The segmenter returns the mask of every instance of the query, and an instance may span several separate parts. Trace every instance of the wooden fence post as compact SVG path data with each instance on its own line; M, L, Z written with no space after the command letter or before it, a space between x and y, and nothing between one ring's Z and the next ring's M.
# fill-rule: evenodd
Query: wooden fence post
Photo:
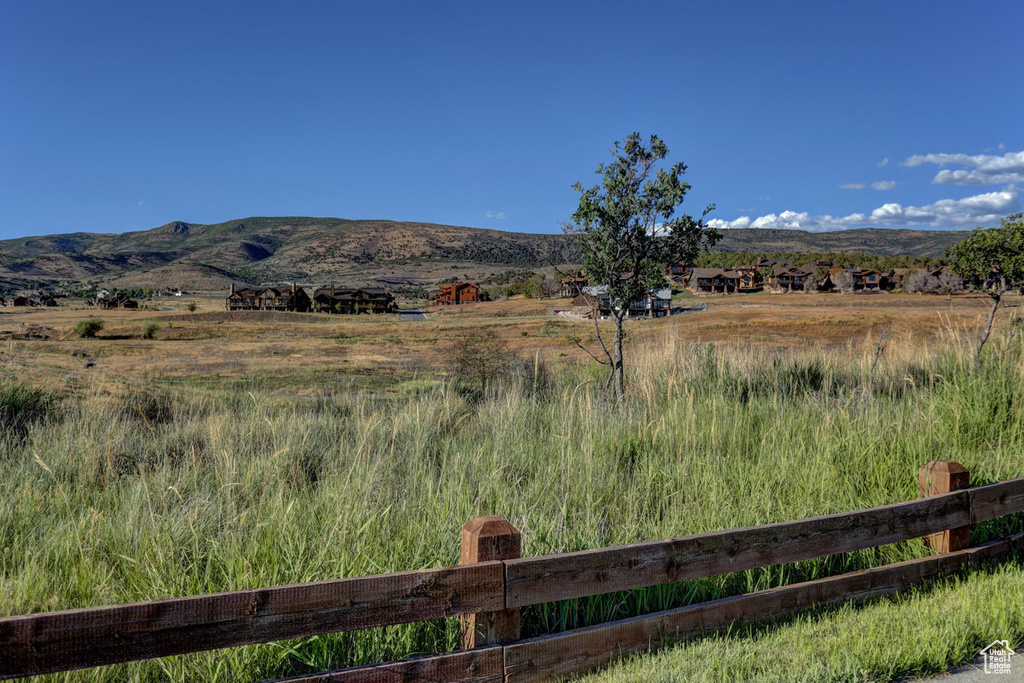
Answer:
M919 470L919 497L926 497L968 488L969 484L969 472L962 464L949 460L934 460L929 462ZM925 541L937 555L965 549L969 546L969 526L939 532L926 537Z
M494 515L473 518L462 527L461 538L461 564L520 558L521 533L503 517ZM518 640L520 635L520 607L462 616L461 647L467 649L488 645L508 643Z

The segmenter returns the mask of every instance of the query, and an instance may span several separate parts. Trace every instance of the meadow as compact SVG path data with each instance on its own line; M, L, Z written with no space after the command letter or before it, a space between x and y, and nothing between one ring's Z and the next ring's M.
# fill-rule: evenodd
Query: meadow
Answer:
M0 402L0 611L9 615L457 564L460 526L476 515L503 514L523 533L523 555L569 551L827 514L916 498L916 470L930 459L956 459L971 470L972 484L1024 476L1024 355L1009 312L1003 312L998 335L976 364L969 347L981 308L977 300L899 297L764 297L712 301L707 312L636 324L628 351L629 402L619 407L603 399L601 374L571 339L587 340L588 328L552 320L550 302L495 302L408 324L390 319L227 315L212 300L195 312L113 312L98 339L76 339L69 328L90 312L61 309L0 316L0 330L33 323L54 331L50 340L3 342ZM883 680L944 670L997 638L1024 641L1024 565L1018 559L889 600L732 629L597 673L598 680ZM458 620L444 620L156 660L50 677L55 680L256 680L453 649L458 639ZM524 635L529 636L925 555L929 549L918 541L664 587L524 609ZM484 327L498 329L521 359L483 397L445 374L445 343ZM972 543L1024 529L1024 520L1015 518L978 525ZM152 318L162 323L154 340L139 339L138 328Z

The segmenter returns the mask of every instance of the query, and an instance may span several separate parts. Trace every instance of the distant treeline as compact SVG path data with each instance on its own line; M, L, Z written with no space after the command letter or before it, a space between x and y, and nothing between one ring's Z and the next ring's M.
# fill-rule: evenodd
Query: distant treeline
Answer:
M795 253L789 252L720 252L702 254L697 261L698 267L725 268L746 265L754 265L758 258L789 261L795 266L813 265L817 262L829 261L837 268L869 268L884 273L896 268L908 268L913 269L936 268L948 264L948 259L940 257L882 256L858 253L832 252Z

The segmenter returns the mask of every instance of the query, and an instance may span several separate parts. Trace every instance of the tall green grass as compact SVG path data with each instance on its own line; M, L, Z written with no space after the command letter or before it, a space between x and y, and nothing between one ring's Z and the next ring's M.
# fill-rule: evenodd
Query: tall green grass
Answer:
M460 526L475 515L504 514L522 531L524 556L568 551L773 522L915 499L917 469L931 458L955 458L971 470L973 484L1024 475L1023 364L1021 350L1007 342L993 345L980 366L954 349L892 348L875 368L870 350L777 352L692 345L668 337L629 347L631 400L623 409L601 397L602 378L588 366L549 372L541 362L524 364L518 374L480 400L442 382L399 401L325 391L315 400L285 400L258 393L130 389L73 396L21 420L20 436L0 441L0 611L17 614L457 564ZM249 680L361 664L456 647L456 619L340 634L79 672L69 680ZM867 551L681 584L525 609L524 634L535 635L926 554L919 540ZM1019 519L980 525L974 541L1023 528Z

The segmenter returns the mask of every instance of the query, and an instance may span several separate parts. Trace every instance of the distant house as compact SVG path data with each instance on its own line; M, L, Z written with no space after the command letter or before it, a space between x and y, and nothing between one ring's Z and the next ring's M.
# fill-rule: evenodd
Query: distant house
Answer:
M482 301L481 294L478 286L472 283L464 282L465 283L445 284L440 285L440 293L435 299L435 303L442 305L457 305Z
M738 292L739 287L739 277L736 271L719 268L693 268L689 274L688 283L688 288L697 293L722 293L726 294Z
M337 288L332 286L316 290L312 298L312 311L317 312L335 314L381 313L393 313L398 309L394 296L384 288Z
M772 269L768 282L769 289L778 292L782 292L805 291L807 283L814 278L815 273L813 269L805 267L799 267L776 265Z
M919 271L919 269L905 268L892 268L886 275L886 282L884 288L889 290L904 289L908 279L914 273Z
M15 296L14 298L8 299L6 305L12 307L19 307L26 306L30 305L28 297L22 296Z
M686 285L690 272L696 267L692 264L670 264L666 269L666 275L671 284L679 286Z
M576 273L562 278L560 282L560 296L564 298L575 297L579 295L584 287L588 286L589 282L587 277L582 270Z
M671 307L671 289L666 287L652 290L643 299L630 302L626 317L663 317L669 315ZM612 305L607 286L601 285L599 286L589 286L583 289L573 302L574 306L589 306L601 317L611 316L612 310Z
M762 288L762 279L760 271L755 266L736 266L731 270L736 273L737 281L737 288L740 293L760 291Z
M874 269L854 268L831 268L819 284L819 290L824 291L833 291L839 289L839 280L842 274L849 274L851 291L879 291L888 288L889 278Z
M119 292L112 295L108 293L106 296L101 296L94 302L98 307L106 309L135 309L139 306L138 302L125 293Z
M755 260L754 267L758 269L772 269L777 267L788 268L793 266L792 261L788 259L770 259L759 257Z
M53 307L57 306L57 301L52 295L44 294L39 296L39 305L46 307Z
M236 290L232 282L230 293L226 300L226 308L230 311L259 310L268 311L287 311L308 312L311 308L311 300L307 292L293 283L289 289L282 289L267 287Z

